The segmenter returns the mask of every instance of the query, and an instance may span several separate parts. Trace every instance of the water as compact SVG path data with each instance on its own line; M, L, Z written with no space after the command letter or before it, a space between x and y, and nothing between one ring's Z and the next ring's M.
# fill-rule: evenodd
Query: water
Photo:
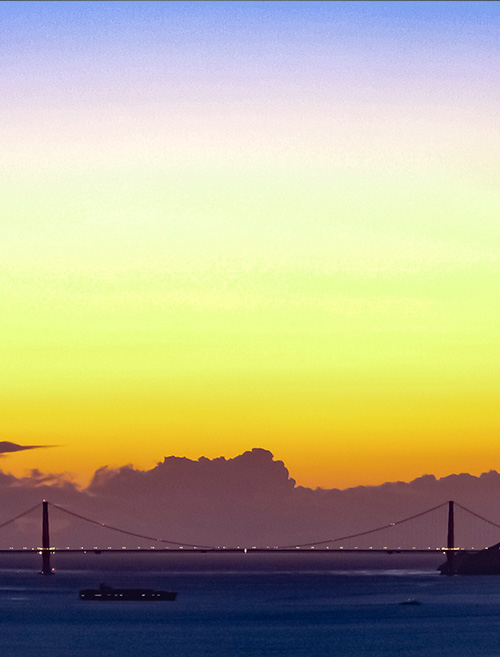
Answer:
M54 577L42 577L32 568L9 567L0 571L0 653L8 657L119 656L240 657L315 657L319 656L422 657L454 656L497 657L500 653L500 577L442 577L432 569L421 567L415 570L382 568L333 570L331 561L286 559L242 561L228 559L215 561L200 556L197 561L187 558L154 563L97 561L92 559L76 568L65 562ZM78 589L95 586L101 581L116 586L145 586L179 591L176 602L138 602L104 603L78 600ZM403 606L398 603L413 597L423 604L417 606Z

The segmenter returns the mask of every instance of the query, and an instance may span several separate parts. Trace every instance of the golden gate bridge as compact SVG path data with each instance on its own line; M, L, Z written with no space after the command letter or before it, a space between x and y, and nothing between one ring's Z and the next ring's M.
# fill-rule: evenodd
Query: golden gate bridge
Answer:
M185 554L194 553L288 553L312 550L316 553L351 553L421 554L440 553L446 558L448 575L454 573L454 557L461 551L473 552L483 550L485 546L479 548L457 545L455 538L455 510L459 509L472 517L496 529L500 529L499 524L452 500L445 502L404 518L349 534L292 544L259 546L235 546L200 544L147 535L93 519L63 506L45 500L1 523L0 530L16 523L23 518L41 510L41 544L36 546L10 547L0 549L0 554L36 553L41 557L42 565L41 574L50 575L53 571L50 559L59 553L72 554L92 553L99 554L104 552L113 554L154 552ZM152 544L147 548L114 547L82 546L78 548L51 546L49 520L49 508L82 522ZM447 507L446 538L443 545L420 547L416 546L404 547L395 544L391 545L384 539L387 544L379 547L369 546L350 545L354 540L365 539L377 534L389 534L402 525L408 525Z

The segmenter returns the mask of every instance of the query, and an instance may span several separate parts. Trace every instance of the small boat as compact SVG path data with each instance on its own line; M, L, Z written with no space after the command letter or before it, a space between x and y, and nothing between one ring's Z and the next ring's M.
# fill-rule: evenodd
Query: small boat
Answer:
M413 598L410 598L406 600L399 603L400 605L409 606L417 606L422 604L421 602Z
M80 590L79 594L80 600L115 601L175 601L178 592L163 591L146 588L114 588L101 583L98 589L86 589Z

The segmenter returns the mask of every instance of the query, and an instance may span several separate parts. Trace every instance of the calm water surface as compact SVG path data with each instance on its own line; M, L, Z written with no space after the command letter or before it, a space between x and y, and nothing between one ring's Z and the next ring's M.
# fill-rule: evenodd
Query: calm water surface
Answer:
M333 570L331 562L292 560L265 562L220 561L215 564L201 558L197 562L171 561L161 564L119 563L91 560L78 568L63 564L54 577L42 577L32 568L10 567L0 570L0 654L5 657L130 656L148 656L211 657L216 655L306 657L329 655L382 657L399 655L411 657L457 656L498 657L500 653L500 577L444 577L429 569L367 569ZM176 602L139 603L135 602L105 603L79 601L79 588L96 586L101 581L116 586L145 586L179 591ZM423 604L417 606L403 606L398 603L413 597Z

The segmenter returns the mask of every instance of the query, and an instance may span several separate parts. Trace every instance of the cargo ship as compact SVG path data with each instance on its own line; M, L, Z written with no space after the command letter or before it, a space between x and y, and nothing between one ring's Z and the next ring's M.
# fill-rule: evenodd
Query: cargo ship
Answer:
M114 601L175 601L177 592L150 589L148 588L114 588L101 583L97 589L80 589L79 596L81 600Z

